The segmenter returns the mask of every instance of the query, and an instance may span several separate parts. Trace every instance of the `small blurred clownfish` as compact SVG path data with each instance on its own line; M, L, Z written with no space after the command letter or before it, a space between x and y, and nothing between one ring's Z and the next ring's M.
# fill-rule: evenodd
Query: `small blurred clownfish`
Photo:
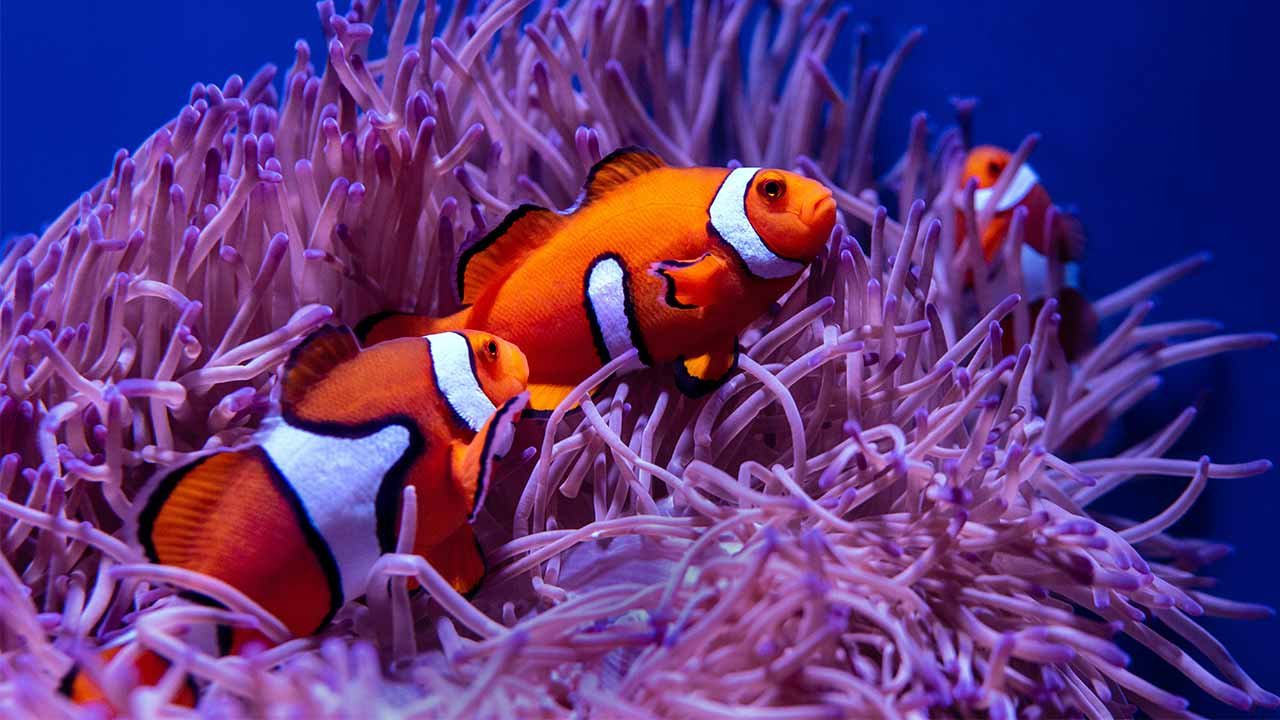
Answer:
M724 382L737 367L738 335L796 282L798 276L823 247L835 224L836 206L829 189L814 181L779 169L672 168L648 150L627 147L611 153L592 168L576 205L563 213L528 204L515 208L493 231L460 254L456 281L464 309L441 320L395 313L369 317L356 328L365 341L463 328L482 330L510 339L527 354L530 364L530 410L552 411L574 387L612 359L634 348L643 364L675 363L677 386L690 397L706 394Z
M1049 292L1049 261L1047 256L1052 246L1063 266L1063 282L1057 293L1058 311L1063 317L1059 335L1067 359L1074 360L1092 347L1096 336L1097 319L1090 304L1080 291L1078 260L1083 256L1085 240L1082 226L1077 218L1059 210L1054 215L1051 228L1046 228L1046 219L1053 203L1036 172L1024 162L1017 170L1000 198L995 198L995 185L1014 156L1008 150L992 146L978 146L967 154L960 183L960 190L975 180L974 211L980 214L995 202L992 218L980 231L984 258L989 263L995 259L1007 236L1014 212L1019 207L1026 207L1027 215L1023 227L1023 244L1020 258L1024 292L1030 301L1032 315L1038 312ZM966 225L962 214L957 213L957 244L964 242Z
M202 572L232 585L276 616L296 636L306 636L323 627L344 604L364 594L367 575L381 554L395 550L403 488L412 484L418 499L414 552L425 557L459 592L473 591L486 571L483 556L470 525L480 510L495 463L509 448L516 423L527 402L528 365L524 356L513 344L485 332L462 331L393 340L363 349L347 327L325 327L312 334L294 349L282 373L279 412L269 418L247 447L215 452L167 473L142 494L134 526L137 542L152 562ZM218 652L233 653L260 634L238 630L220 633ZM88 697L97 690L71 684L72 698Z
M100 710L99 715L111 716L114 705L99 685L78 663L62 678L59 690L86 710L91 708ZM154 686L159 684L172 667L166 659L154 653L143 651L137 655L132 665L133 678L138 686ZM129 631L109 642L98 654L98 660L104 666L119 654L130 643L136 641L136 631ZM186 675L172 698L172 704L185 707L195 707L198 691L192 676Z

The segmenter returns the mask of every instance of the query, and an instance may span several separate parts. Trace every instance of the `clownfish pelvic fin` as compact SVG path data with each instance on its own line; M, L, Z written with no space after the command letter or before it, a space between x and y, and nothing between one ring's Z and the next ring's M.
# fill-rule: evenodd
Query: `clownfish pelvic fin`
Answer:
M665 279L667 284L664 300L669 306L679 309L696 309L710 305L725 294L727 284L733 277L733 269L723 257L715 253L709 252L692 261L668 260L653 265L653 272Z
M740 349L735 341L734 347L728 351L718 351L690 358L681 358L676 367L675 378L678 389L687 396L696 398L704 396L723 385L737 368Z
M529 411L540 416L550 415L571 392L575 386L569 385L538 383L531 383L528 387L530 394Z

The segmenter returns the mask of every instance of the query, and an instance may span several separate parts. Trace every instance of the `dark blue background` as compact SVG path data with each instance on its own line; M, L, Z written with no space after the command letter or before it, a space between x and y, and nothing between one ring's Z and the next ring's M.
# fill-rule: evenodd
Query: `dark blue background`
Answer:
M1205 272L1162 294L1156 319L1217 318L1231 331L1275 330L1280 326L1274 210L1280 157L1275 140L1276 34L1280 3L1089 2L1042 8L1036 3L972 3L877 0L854 6L853 19L871 26L873 55L881 58L913 24L927 25L928 33L896 83L881 126L882 148L900 152L911 112L924 108L936 127L950 120L949 96L977 96L976 140L1014 146L1029 131L1043 133L1033 162L1059 203L1075 203L1091 237L1085 280L1094 297L1114 289L1139 275L1205 248L1217 258ZM181 107L193 82L222 82L231 72L249 76L266 60L288 67L295 38L306 37L315 51L323 48L312 2L134 0L128 4L0 2L0 237L36 230L107 172L115 149L134 146ZM1174 455L1192 458L1205 451L1224 463L1274 454L1280 397L1270 371L1280 359L1280 351L1270 348L1169 371L1165 388L1122 423L1112 442L1143 437L1199 397L1202 415ZM1196 510L1174 530L1229 541L1238 551L1212 568L1226 596L1280 605L1280 580L1273 575L1279 472L1257 478L1214 481ZM1270 652L1280 641L1280 619L1257 623L1207 622L1263 685L1280 692L1280 666ZM1164 478L1139 482L1121 498L1128 509L1153 512L1182 488L1180 481ZM1220 709L1192 694L1201 712Z

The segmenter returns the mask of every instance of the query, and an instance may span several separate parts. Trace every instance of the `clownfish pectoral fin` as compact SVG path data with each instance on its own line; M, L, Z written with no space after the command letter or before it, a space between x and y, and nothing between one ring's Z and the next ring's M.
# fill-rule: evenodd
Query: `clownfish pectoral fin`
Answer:
M735 347L729 352L713 352L691 358L681 358L676 367L675 377L677 386L686 396L697 398L708 394L724 384L737 368L738 364L739 349L735 341Z
M350 329L344 326L325 326L313 332L294 348L285 364L282 380L281 405L286 412L292 412L308 391L338 365L355 357L360 352L360 346Z
M464 524L425 554L425 558L456 591L467 595L476 588L487 570L482 550L477 541L471 525Z
M615 150L596 163L590 170L584 188L584 193L579 202L579 206L586 206L605 196L620 186L637 177L667 166L661 158L649 150L632 146Z
M463 250L458 260L456 279L458 295L463 305L471 305L493 283L504 278L535 250L547 244L565 222L565 217L554 211L532 204L522 204L511 211L498 226L478 241Z
M723 296L724 283L728 280L733 270L722 256L708 252L696 260L688 261L669 260L657 263L653 266L653 272L662 277L666 282L665 302L671 307L679 309L693 309L711 305L719 297Z
M454 483L469 502L468 522L474 521L483 504L497 461L502 459L510 448L514 437L514 427L528 403L529 393L522 393L503 404L484 424L473 439L467 443L455 440L452 444L451 470Z

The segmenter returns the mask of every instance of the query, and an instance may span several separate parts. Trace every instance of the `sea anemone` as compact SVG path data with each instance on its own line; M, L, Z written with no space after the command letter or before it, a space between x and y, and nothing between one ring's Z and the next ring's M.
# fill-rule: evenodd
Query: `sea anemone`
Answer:
M329 0L317 5L327 42L320 75L303 41L279 91L274 66L220 85L197 84L179 115L113 164L110 174L39 235L19 238L0 264L0 633L0 709L43 718L75 711L55 690L75 662L119 705L143 717L167 709L188 674L199 682L201 713L239 715L466 717L774 718L1185 715L1188 702L1128 670L1121 634L1165 660L1215 698L1237 709L1280 707L1280 699L1258 686L1195 618L1267 618L1269 609L1208 595L1197 569L1222 554L1222 546L1167 534L1213 478L1252 476L1271 465L1163 457L1194 419L1190 408L1153 436L1111 457L1072 461L1064 455L1154 390L1167 366L1273 341L1266 335L1219 335L1205 322L1145 323L1154 293L1203 264L1193 257L1092 302L1097 316L1123 318L1080 362L1068 362L1058 338L1063 319L1053 298L1031 313L1018 265L1025 214L1015 214L1004 252L989 266L974 243L956 244L957 222L977 237L972 188L956 193L968 104L958 105L959 126L932 133L922 115L912 118L909 147L885 178L872 176L877 121L892 79L921 33L910 33L882 65L867 63L860 33L851 59L832 55L849 12L806 3L700 2L481 2L478 9L387 2L386 57L367 57L377 0L339 14ZM570 206L590 166L613 147L644 144L675 165L738 163L796 168L834 187L842 217L825 253L772 312L744 334L740 373L706 400L686 400L653 370L633 374L634 356L620 356L574 392L582 409L522 424L523 454L509 459L478 523L490 572L476 597L462 598L404 544L376 564L365 600L349 605L319 637L293 639L254 602L210 577L146 563L124 531L138 490L156 471L247 438L268 411L281 360L312 329L390 308L439 315L457 308L450 278L456 253L520 202ZM1095 501L1139 474L1188 478L1187 488L1168 509L1140 522L1090 511ZM279 645L218 659L187 640L217 622L258 628ZM146 649L172 661L157 687L137 686L129 660ZM225 607L196 606L177 593L195 588ZM114 640L125 649L104 665L96 651ZM1009 174L1034 150L1034 135L1018 149ZM1050 295L1062 279L1051 260Z

